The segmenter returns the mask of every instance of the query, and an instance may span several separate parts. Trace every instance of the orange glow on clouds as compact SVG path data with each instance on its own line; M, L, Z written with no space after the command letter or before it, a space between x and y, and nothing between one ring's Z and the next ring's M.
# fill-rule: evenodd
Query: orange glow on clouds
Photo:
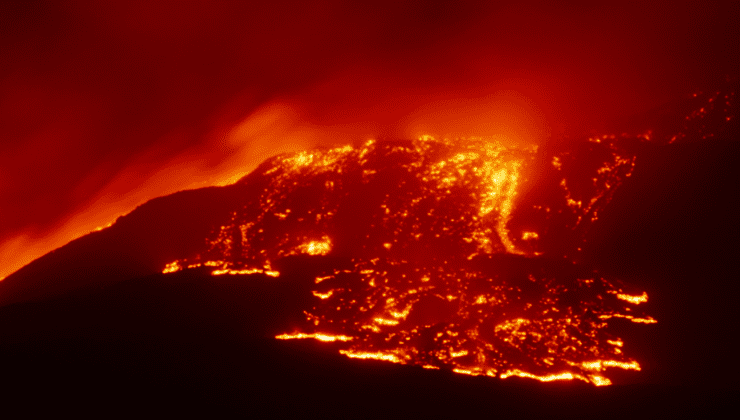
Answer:
M0 279L14 272L35 259L77 238L111 225L117 217L124 215L150 199L184 190L216 185L226 185L234 182L253 169L265 159L278 154L293 152L314 146L322 136L332 137L323 130L299 120L299 116L288 105L271 103L258 109L232 128L214 130L208 144L198 146L172 157L166 157L164 162L156 160L162 158L160 151L150 151L133 161L113 179L93 198L81 206L47 233L33 232L23 232L0 243ZM225 141L220 137L226 130Z
M426 132L442 138L478 136L504 143L537 144L568 127L585 130L609 118L652 108L672 97L693 79L714 77L737 69L736 6L679 8L653 4L554 7L546 3L464 2L449 8L430 3L377 2L349 7L335 1L284 6L267 2L157 2L74 2L48 4L39 9L18 4L4 9L2 26L9 28L0 50L0 137L4 140L0 146L0 279L51 250L111 222L152 198L184 189L232 183L268 156L318 145L356 144L370 138L415 138ZM655 21L673 22L656 30Z
M479 137L501 143L507 146L524 146L539 143L550 135L549 122L538 105L529 97L517 90L508 90L512 87L522 88L517 80L511 80L503 90L463 99L455 98L429 98L429 102L422 105L404 119L407 138L414 138L426 133L433 133L438 137L454 138L459 137Z
M460 137L475 131L480 138L493 140L510 146L537 144L548 132L547 122L534 103L521 94L509 90L465 101L453 100L454 92L441 91L431 95L422 95L409 88L396 91L390 89L381 95L375 93L386 80L376 80L366 87L368 91L367 102L363 104L355 100L333 104L329 112L316 117L316 103L325 92L319 88L302 94L268 102L256 108L240 121L213 128L202 143L169 157L163 148L151 149L132 160L93 197L80 205L68 217L46 232L24 231L0 243L0 279L47 253L91 232L110 225L118 218L151 199L188 189L231 184L249 173L264 160L275 155L309 149L318 145L337 146L365 140L376 133L399 138L418 137L421 129L426 133L445 133ZM346 115L333 110L352 108L362 104L357 114ZM451 99L426 103L434 97ZM388 112L387 103L397 103Z

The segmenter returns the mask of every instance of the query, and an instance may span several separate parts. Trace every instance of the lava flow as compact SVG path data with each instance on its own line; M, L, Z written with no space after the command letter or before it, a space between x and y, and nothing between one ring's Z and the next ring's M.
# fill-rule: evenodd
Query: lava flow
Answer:
M240 181L254 192L245 205L208 240L208 246L200 255L168 264L164 273L210 265L213 275L260 273L278 277L281 261L302 255L322 267L305 273L312 285L313 303L304 309L304 322L277 339L311 338L335 343L341 353L353 358L373 359L503 378L518 376L544 381L577 379L597 385L608 385L607 369L641 370L638 362L625 354L627 345L610 331L611 322L656 323L640 311L648 296L576 263L586 232L615 190L634 170L634 144L647 139L643 136L603 136L551 156L535 148L515 149L478 139L438 140L426 136L414 141L369 141L362 146L304 152L272 158Z

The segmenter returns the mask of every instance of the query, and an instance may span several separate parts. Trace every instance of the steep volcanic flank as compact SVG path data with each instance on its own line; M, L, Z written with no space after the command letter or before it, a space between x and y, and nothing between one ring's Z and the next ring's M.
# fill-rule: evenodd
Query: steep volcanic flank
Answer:
M622 352L623 341L608 331L611 318L623 318L640 323L656 323L637 309L648 297L563 258L574 258L580 250L584 235L617 186L633 172L636 137L591 138L589 143L551 157L549 168L537 174L536 162L541 159L535 150L514 150L480 140L370 141L360 148L347 147L278 157L266 162L241 182L260 191L232 215L232 222L222 226L199 256L169 263L164 273L203 265L213 267L212 275L262 273L278 277L280 261L297 255L330 256L337 262L306 276L314 285L315 303L305 309L305 323L277 338L307 338L347 342L340 351L352 358L371 358L505 378L514 375L548 380L577 378L599 385L611 383L601 372L607 367L640 370L639 364ZM557 176L556 191L545 195L533 188L529 196L519 200L518 191L533 179L550 181Z
M620 187L639 174L640 158L688 143L737 139L736 82L725 89L702 94L652 118L654 130L637 131L633 134L603 135L551 145L518 149L479 139L370 140L361 146L309 151L274 157L234 185L179 193L152 201L100 232L94 232L34 262L0 283L2 304L44 299L60 294L160 272L170 280L204 273L251 282L290 280L305 297L294 302L299 318L278 322L282 331L267 330L276 339L313 339L332 342L337 351L351 358L373 359L498 378L516 376L546 381L576 379L596 385L609 385L619 370L640 371L641 356L631 345L629 330L657 328L664 321L655 313L644 290L628 286L617 276L603 274L594 253L595 231Z

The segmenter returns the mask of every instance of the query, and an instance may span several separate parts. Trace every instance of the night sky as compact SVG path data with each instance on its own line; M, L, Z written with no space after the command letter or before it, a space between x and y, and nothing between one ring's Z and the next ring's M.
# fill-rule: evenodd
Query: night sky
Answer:
M523 145L538 144L609 125L612 121L653 108L740 72L740 2L654 2L629 5L586 2L563 7L559 2L465 2L373 2L365 6L349 2L252 2L130 1L117 3L93 1L39 2L0 3L0 262L0 279L45 253L114 220L149 199L183 189L228 183L248 172L268 156L313 146L358 143L372 137L480 136Z

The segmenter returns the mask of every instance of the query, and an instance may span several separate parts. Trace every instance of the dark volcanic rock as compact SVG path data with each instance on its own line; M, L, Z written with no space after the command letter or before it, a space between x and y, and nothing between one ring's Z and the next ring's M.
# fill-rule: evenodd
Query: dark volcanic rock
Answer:
M538 152L497 150L523 167L493 166L483 171L484 153L466 155L445 169L433 164L475 151L448 142L426 143L431 149L418 153L419 142L379 142L373 151L344 150L344 174L310 165L308 154L277 157L235 185L184 192L150 201L103 231L91 233L39 259L0 283L0 355L7 361L2 371L6 405L46 411L84 407L91 412L150 409L189 413L199 409L253 414L346 417L472 416L476 415L577 417L707 413L737 399L740 370L731 342L738 325L738 206L740 143L735 106L690 107L687 120L674 118L685 103L652 117L657 125L651 141L644 134L605 136L542 147ZM492 329L514 319L523 319L531 303L557 288L556 308L572 310L585 320L596 320L608 301L618 303L601 276L625 281L650 296L648 314L659 321L648 330L622 319L610 320L610 334L624 338L625 351L639 359L643 371L609 374L618 385L596 389L577 380L544 384L521 378L502 379L452 374L450 360L439 358L440 344L465 346L471 341L436 341L433 330L471 306L449 302L490 298L482 289L494 279L512 302L490 308L523 311L515 314L499 313L482 323ZM330 312L352 311L365 327L386 308L374 290L416 290L394 298L412 307L408 318L430 349L426 361L441 361L442 371L340 356L343 343L274 340L276 334L307 328L307 317L370 346L385 330L360 334ZM457 299L416 287L422 275L397 286L408 268L463 274ZM525 336L520 345L501 352L513 366L540 350ZM507 187L517 184L516 207L507 211ZM492 186L500 187L493 202L475 194ZM212 276L213 271L256 270L254 274ZM703 100L716 104L727 95L711 91ZM159 275L172 262L185 270ZM401 320L393 335L411 334ZM431 201L436 188L447 198ZM376 306L359 307L359 296ZM331 292L334 298L320 299L313 295ZM332 157L324 150L309 159ZM439 170L424 181L424 170ZM498 173L499 181L481 183Z

